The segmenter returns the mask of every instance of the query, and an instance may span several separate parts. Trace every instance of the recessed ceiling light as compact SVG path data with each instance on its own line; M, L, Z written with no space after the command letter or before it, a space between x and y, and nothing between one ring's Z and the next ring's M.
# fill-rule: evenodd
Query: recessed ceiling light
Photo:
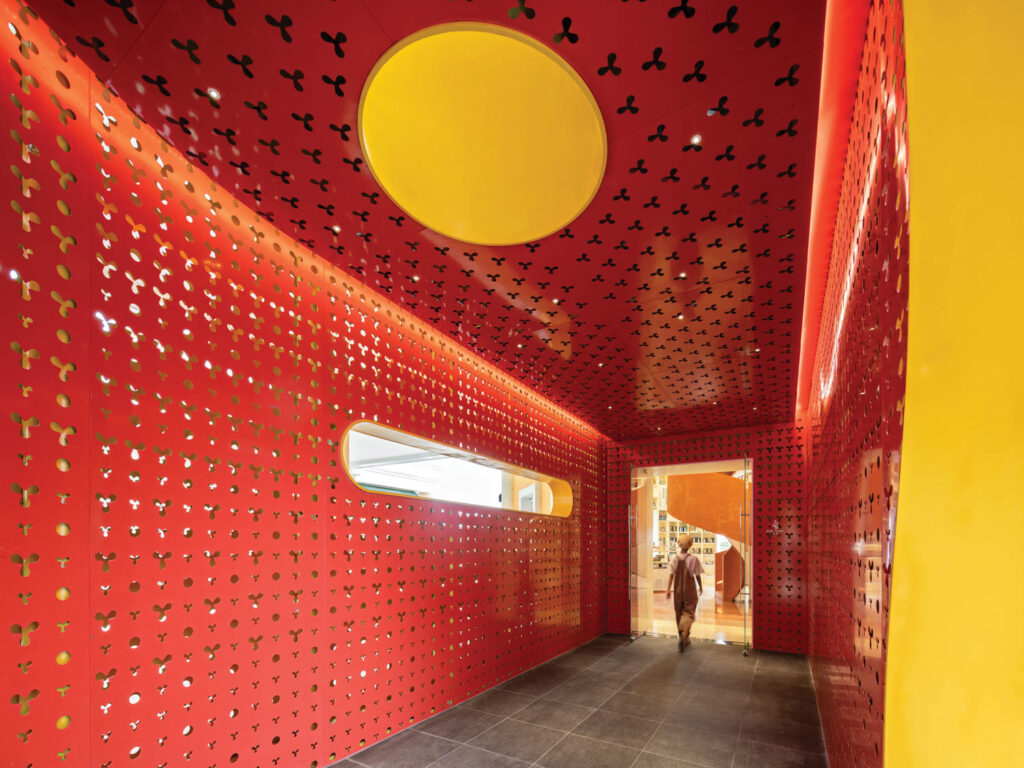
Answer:
M680 273L679 274L679 278L684 279L686 278L687 274L686 272L682 272Z
M694 134L690 140L691 145L700 145L702 142L702 136L699 134Z
M555 298L553 299L553 303L557 304L561 301L559 300L561 299Z
M210 98L214 100L221 100L221 93L215 88L211 87L207 89L207 93Z
M336 234L340 233L342 228L338 225L334 225L333 227L332 225L332 231Z
M680 320L684 318L684 316L681 312L680 314L677 314L676 319L680 319Z

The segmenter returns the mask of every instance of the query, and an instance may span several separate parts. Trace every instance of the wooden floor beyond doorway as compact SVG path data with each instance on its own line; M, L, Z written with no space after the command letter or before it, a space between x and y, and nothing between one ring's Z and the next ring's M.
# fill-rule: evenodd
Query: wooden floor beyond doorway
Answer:
M691 629L691 637L719 642L740 644L744 643L744 624L742 604L740 600L731 603L717 604L713 592L706 590L699 602L695 621ZM675 622L674 612L671 601L665 599L665 592L654 592L653 633L660 635L675 636L677 632Z

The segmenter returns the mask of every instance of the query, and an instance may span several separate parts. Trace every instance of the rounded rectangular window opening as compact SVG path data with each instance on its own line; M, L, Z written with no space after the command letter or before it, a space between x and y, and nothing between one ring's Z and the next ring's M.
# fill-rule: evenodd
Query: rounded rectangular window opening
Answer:
M460 503L526 513L563 517L570 516L573 500L570 485L564 480L489 458L372 422L360 421L349 427L344 436L341 447L343 467L354 483L365 491L419 499Z

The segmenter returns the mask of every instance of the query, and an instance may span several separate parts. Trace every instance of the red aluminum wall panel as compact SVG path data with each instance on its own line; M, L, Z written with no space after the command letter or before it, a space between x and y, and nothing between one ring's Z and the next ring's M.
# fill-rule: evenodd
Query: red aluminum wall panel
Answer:
M5 629L0 654L5 706L0 752L9 765L155 765L324 765L604 632L605 438L282 235L199 172L127 109L27 10L5 3L5 69L8 179L0 301L7 359L0 394L10 418L1 462L6 499L0 539ZM566 479L574 491L574 512L563 519L365 493L339 467L339 441L347 425L366 418Z
M802 427L789 424L720 432L692 434L609 446L608 459L608 631L625 633L630 631L628 540L627 512L630 501L630 480L632 467L746 458L753 459L753 645L758 648L796 653L807 652L806 569L806 534L802 495L804 438Z
M812 665L830 761L833 768L881 766L886 647L904 403L908 272L908 198L906 104L901 3L872 5L862 60L813 374L808 426L807 518L809 539L810 628Z

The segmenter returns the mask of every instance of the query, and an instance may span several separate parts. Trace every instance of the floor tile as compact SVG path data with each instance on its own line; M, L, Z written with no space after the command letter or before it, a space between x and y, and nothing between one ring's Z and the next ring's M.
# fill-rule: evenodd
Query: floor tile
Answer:
M542 768L619 766L634 768L827 768L816 703L806 657L755 651L745 658L741 648L697 641L683 654L678 652L674 638L642 637L632 643L621 637L598 638L355 755L339 765L397 768L428 765L432 768Z
M606 710L634 716L647 719L660 721L674 700L667 700L620 692L614 695L602 704L600 708Z
M692 762L712 768L731 768L737 741L736 737L705 731L686 728L670 724L662 724L645 746L645 751Z
M429 735L416 730L405 730L352 756L355 761L371 768L421 768L459 747L457 743Z
M531 670L508 681L499 686L497 690L503 690L524 695L541 696L570 679L574 675L563 670Z
M752 694L767 694L772 696L802 700L810 700L814 698L813 686L784 684L766 677L759 677L755 675L752 682L750 690Z
M605 656L619 649L614 646L588 644L579 647L570 652L567 656L590 656L596 658Z
M609 672L630 677L640 672L650 665L652 660L648 658L626 657L621 650L602 658L584 670L581 674L589 672Z
M740 737L745 740L810 752L822 752L824 747L820 725L805 723L757 713L747 713L744 717Z
M586 646L595 646L619 648L629 644L629 637L618 635L604 635L590 641Z
M759 668L755 672L754 679L763 682L774 685L784 685L794 687L813 687L813 682L808 668L801 671L785 670L763 670Z
M431 765L430 768L528 768L530 763L517 760L513 758L466 745L463 745Z
M661 699L667 703L675 701L683 693L688 681L681 681L658 679L651 678L645 674L634 678L620 688L620 692Z
M738 737L744 716L744 707L713 699L704 701L693 700L684 697L670 708L664 719L666 723L691 728L710 731Z
M738 742L733 768L828 768L828 763L823 753L816 753L804 752L766 744L742 741Z
M634 763L630 768L703 768L699 764L659 755L649 752L641 752Z
M471 708L456 707L443 712L428 719L417 725L416 729L424 733L460 742L467 742L485 730L493 726L502 720L502 716L491 714Z
M614 689L618 689L632 680L632 673L621 673L597 670L591 667L581 671L572 679L577 682L585 683L589 685L598 685Z
M656 721L644 719L605 710L597 710L575 728L574 733L580 735L615 743L627 747L642 748L660 724Z
M547 699L539 699L513 715L514 719L564 731L571 731L595 711L593 708Z
M812 697L808 699L798 699L783 697L776 697L765 694L751 694L744 710L749 713L792 720L816 725L820 722L816 699Z
M510 719L502 722L474 739L470 745L529 762L536 760L565 736L564 732L546 728L532 724Z
M577 675L582 671L579 666L565 661L563 657L559 657L551 661L534 668L539 671L550 670L567 678Z
M706 672L706 667L702 667L689 681L693 684L721 690L728 690L746 693L750 691L754 677L752 671L720 672Z
M459 706L475 709L492 714L504 717L513 714L534 701L535 697L528 696L509 692L498 689L493 689L464 702Z
M616 689L611 687L582 683L574 679L557 687L548 693L544 698L596 708L602 704L615 693Z
M639 753L639 750L570 734L540 758L537 763L545 768L630 768Z
M750 695L748 691L731 688L722 688L700 683L695 679L687 685L679 701L712 702L723 705L729 705L741 710L745 707Z
M766 651L761 651L758 656L757 665L758 671L794 671L792 672L804 671L809 672L809 666L807 657L798 655Z

